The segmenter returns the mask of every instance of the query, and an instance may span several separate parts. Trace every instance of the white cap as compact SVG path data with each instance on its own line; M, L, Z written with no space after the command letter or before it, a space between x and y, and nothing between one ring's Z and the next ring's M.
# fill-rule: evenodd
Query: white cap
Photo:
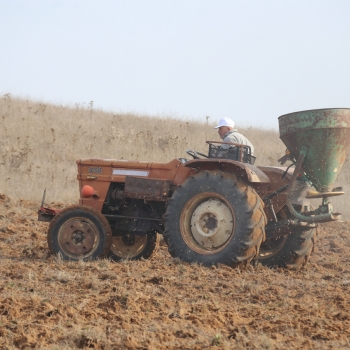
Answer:
M220 119L219 124L219 125L215 127L215 129L223 126L234 127L234 123L233 120L227 117Z

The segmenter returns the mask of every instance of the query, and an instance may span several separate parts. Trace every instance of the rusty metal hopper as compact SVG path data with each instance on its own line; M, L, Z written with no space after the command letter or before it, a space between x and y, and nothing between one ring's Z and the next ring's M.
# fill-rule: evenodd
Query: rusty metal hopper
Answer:
M323 109L303 111L279 116L279 123L280 137L290 152L292 157L296 160L303 154L303 160L301 168L312 185L320 192L330 192L342 166L345 161L350 149L350 109L340 108L335 109Z

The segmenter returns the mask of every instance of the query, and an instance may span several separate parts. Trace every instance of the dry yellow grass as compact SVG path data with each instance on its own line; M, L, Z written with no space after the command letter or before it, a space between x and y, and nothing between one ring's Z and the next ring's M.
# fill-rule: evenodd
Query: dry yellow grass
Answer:
M213 127L217 120L208 119L213 122L208 124L204 116L202 122L144 115L124 114L116 114L88 108L63 106L35 102L4 95L0 100L0 116L2 123L0 130L0 167L1 171L0 192L16 198L25 198L40 202L44 188L47 188L47 201L59 201L65 203L77 203L79 196L78 190L76 159L85 158L97 158L143 160L167 162L176 157L187 157L185 149L193 149L207 154L206 140L219 140L217 132ZM285 147L281 141L277 130L267 130L250 127L242 128L237 124L238 129L250 139L255 146L258 165L278 165L277 159L284 154ZM348 161L340 176L337 184L348 187L349 179L348 174L349 166ZM345 197L333 200L335 207L345 208L346 219L350 211L346 209Z

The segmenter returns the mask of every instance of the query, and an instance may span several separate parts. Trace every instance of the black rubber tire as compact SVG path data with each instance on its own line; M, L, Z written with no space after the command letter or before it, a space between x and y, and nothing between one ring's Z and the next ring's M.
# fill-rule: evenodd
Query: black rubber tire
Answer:
M115 261L128 260L132 260L149 259L153 257L156 253L159 247L160 235L156 232L141 236L136 236L133 238L138 239L143 241L143 245L138 248L136 247L137 250L133 252L132 249L135 245L137 241L133 244L128 244L123 242L123 237L120 236L112 237L112 242L108 257ZM117 246L115 245L119 245L119 252Z
M258 255L261 242L265 239L265 232L266 218L263 208L263 202L254 189L242 180L230 174L217 171L203 171L187 179L182 185L178 187L168 203L165 219L165 226L164 237L168 244L169 253L173 256L190 263L194 262L208 266L220 263L233 267L244 266ZM229 237L222 245L212 246L211 250L206 247L203 241L199 242L196 224L190 223L203 203L212 203L218 205L224 204L221 212L230 213L224 221L220 219L220 214L216 216L217 220L213 230L222 230L222 222L229 222L231 214L232 229L224 231ZM203 220L207 214L203 208ZM202 216L197 222L202 222ZM209 208L209 218L211 213Z
M49 250L53 254L60 254L63 259L75 261L82 260L93 260L107 255L111 244L112 234L110 226L106 218L100 212L90 207L78 205L74 205L64 209L57 214L50 223L47 236Z
M260 253L257 259L262 265L270 267L278 267L297 270L305 266L314 250L316 239L317 228L308 229L297 227L286 228L286 235L281 237L265 241L260 248ZM286 209L282 209L285 217L290 217ZM268 246L270 252L268 255L264 255L267 250Z

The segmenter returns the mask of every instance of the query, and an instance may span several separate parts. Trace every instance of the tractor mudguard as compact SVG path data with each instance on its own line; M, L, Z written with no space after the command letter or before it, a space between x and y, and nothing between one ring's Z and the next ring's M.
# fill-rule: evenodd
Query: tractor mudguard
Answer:
M259 169L265 173L269 177L270 181L269 192L273 192L286 185L290 183L294 168L281 167L271 166L259 166ZM289 193L289 198L294 205L310 205L310 200L306 198L306 194L312 188L306 182L298 180L295 185L293 193ZM287 200L286 196L287 192L279 194L280 197L285 197L285 200ZM263 194L267 195L268 193Z
M186 162L185 165L187 167L194 168L200 171L208 170L210 171L215 170L219 170L227 173L231 173L243 178L250 183L257 183L266 184L270 183L269 177L261 170L257 167L248 163L244 163L237 161L226 159L221 159L210 158L206 159L196 159Z
M270 178L270 184L262 188L257 188L258 193L268 207L272 208L277 213L286 205L288 198L286 185L287 187L290 183L292 174L293 174L294 168L270 166L259 166L259 169L265 173ZM311 187L306 182L297 180L295 184L293 193L288 197L293 205L301 207L310 206L310 201L305 197L307 192ZM264 209L269 222L275 220L272 211L268 209ZM266 201L267 197L273 195L270 200ZM272 194L276 193L276 195Z

